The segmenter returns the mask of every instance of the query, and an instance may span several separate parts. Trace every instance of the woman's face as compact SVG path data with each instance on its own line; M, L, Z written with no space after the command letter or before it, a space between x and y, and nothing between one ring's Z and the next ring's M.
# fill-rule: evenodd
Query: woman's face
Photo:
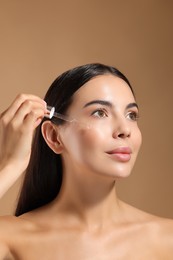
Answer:
M80 169L81 173L86 171L95 174L99 174L116 178L125 177L129 175L132 169L138 153L141 143L141 134L137 124L138 112L138 108L132 92L126 82L115 76L107 74L105 75L97 76L85 84L74 94L72 103L67 112L70 118L76 118L76 121L60 126L59 133L63 146L62 157L65 165L70 165L72 169Z

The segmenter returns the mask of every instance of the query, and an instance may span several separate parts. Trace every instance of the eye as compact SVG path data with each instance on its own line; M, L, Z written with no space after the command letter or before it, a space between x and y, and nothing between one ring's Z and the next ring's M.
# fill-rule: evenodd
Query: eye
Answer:
M103 109L99 109L95 110L93 113L92 111L92 115L96 116L94 117L102 118L107 117L107 114L105 110Z
M126 117L131 120L133 121L137 121L139 119L139 115L138 112L133 111L129 111L131 112L128 112Z

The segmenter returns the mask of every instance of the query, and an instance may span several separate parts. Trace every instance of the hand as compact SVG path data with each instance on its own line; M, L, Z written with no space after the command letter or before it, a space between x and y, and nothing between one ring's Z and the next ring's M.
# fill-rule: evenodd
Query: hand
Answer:
M47 110L45 101L44 101L38 97L31 95L20 94L13 102L9 108L0 115L0 169L7 166L7 165L11 165L18 168L21 173L25 170L28 164L30 158L33 133L35 128L39 125L43 118Z

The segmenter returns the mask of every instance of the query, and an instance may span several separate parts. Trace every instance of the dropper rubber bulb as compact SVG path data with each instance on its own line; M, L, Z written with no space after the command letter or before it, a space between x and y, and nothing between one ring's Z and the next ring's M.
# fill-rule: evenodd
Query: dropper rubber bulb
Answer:
M47 114L44 116L50 119L52 119L52 118L54 115L55 111L55 107L47 106Z

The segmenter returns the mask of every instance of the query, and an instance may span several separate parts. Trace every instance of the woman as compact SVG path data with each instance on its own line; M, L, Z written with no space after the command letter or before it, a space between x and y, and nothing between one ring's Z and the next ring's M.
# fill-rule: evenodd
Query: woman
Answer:
M45 99L46 103L37 97L28 95L20 95L7 110L1 116L1 139L3 150L1 157L1 194L9 187L27 167L25 178L16 211L16 216L0 217L0 259L69 259L92 259L96 260L101 259L173 259L173 221L157 217L141 211L119 200L116 193L116 180L127 177L131 172L141 145L141 135L137 122L139 112L131 85L125 76L115 68L99 64L89 64L75 68L64 73L53 82L46 95ZM43 118L47 113L46 104L55 107L57 113L66 115L67 121L55 118L51 120ZM33 133L37 126L37 130L34 137L32 149L31 144Z

